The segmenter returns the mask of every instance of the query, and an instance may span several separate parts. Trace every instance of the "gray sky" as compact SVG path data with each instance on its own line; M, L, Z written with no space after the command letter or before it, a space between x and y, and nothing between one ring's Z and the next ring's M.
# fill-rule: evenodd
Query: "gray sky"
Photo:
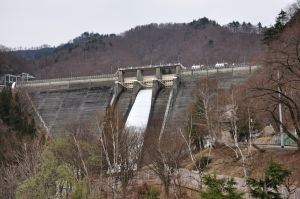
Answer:
M226 24L234 20L250 22L254 24L261 22L263 26L273 24L278 13L288 5L296 0L146 0L65 0L0 0L0 44L10 47L16 47L20 46L25 47L39 46L43 44L57 45L64 43L86 31L102 34L113 33L118 34L136 26L152 23L158 23L175 22L179 23L188 22L205 16L216 21L222 25Z

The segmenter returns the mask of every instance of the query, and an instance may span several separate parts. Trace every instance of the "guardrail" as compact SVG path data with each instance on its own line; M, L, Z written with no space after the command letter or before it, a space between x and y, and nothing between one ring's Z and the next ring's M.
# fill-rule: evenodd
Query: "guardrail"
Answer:
M21 82L21 84L31 84L38 83L51 82L68 81L76 80L87 79L105 78L110 78L108 77L114 78L112 77L117 77L117 75L113 74L109 74L111 75L103 75L87 76L74 77L64 78L47 79L41 80L33 80L26 82Z
M220 67L210 66L197 69L186 68L179 63L175 64L173 63L169 63L171 64L159 65L155 65L143 66L135 67L121 68L118 70L136 69L147 68L151 67L155 68L157 67L178 65L182 66L182 69L184 69L180 72L187 71L196 71L211 70L231 68L235 68L255 66L257 66L253 64L253 65L246 64L246 65L243 64L229 65L225 67ZM102 75L86 76L75 77L61 78L50 79L36 80L31 80L27 82L23 81L24 82L18 82L22 85L39 83L50 82L68 81L86 79L105 78L110 78L117 77L119 76L115 73L115 74Z
M274 141L254 141L253 144L260 145L269 145L280 146L281 144L281 142L277 143ZM284 146L293 146L297 147L297 144L294 142L284 142Z
M194 68L194 70L191 66L191 68L187 68L186 70L183 71L196 71L209 70L224 69L236 68L245 67L260 66L259 64L237 64L235 65L228 65L223 67L207 66L209 67Z
M132 69L136 69L151 68L157 68L169 66L178 66L178 65L183 69L185 70L187 68L185 67L180 63L165 63L167 64L153 65L140 66L132 67L134 66L129 66L125 68L119 68L120 71L125 70Z

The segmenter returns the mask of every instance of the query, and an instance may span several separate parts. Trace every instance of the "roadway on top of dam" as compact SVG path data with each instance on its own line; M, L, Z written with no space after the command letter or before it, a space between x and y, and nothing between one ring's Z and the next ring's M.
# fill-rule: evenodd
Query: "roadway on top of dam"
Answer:
M36 80L31 80L27 82L18 82L20 86L27 85L33 86L38 85L45 85L50 83L59 82L65 84L67 84L71 82L82 82L109 81L117 81L118 79L117 71L115 74L102 75L86 76L73 77L61 78L48 79ZM211 68L191 69L187 68L180 71L180 74L185 76L192 75L209 76L212 74L219 73L232 73L232 75L239 75L238 73L241 71L249 70L249 73L252 73L252 71L257 69L260 66L256 65L249 66L239 65L235 65L234 67L220 68ZM152 67L145 66L139 67L125 68L121 68L118 70L126 72L130 72L138 70L152 70L156 68L154 67L159 67L160 65L156 65ZM162 65L163 66L167 68L174 68L175 65L166 66Z

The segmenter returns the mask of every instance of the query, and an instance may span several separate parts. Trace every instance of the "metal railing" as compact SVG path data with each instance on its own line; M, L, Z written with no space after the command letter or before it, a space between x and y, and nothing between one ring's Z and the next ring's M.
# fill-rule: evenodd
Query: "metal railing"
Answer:
M114 74L111 74L107 75L102 75L86 76L75 77L61 78L50 79L36 80L31 80L27 82L22 82L22 84L31 84L38 83L51 82L68 81L76 80L89 79L107 78L111 78L116 77L118 76Z

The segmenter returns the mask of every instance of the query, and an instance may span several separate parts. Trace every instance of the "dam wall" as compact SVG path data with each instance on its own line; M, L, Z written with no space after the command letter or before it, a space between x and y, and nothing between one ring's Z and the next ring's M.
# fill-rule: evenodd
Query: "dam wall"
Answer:
M170 109L169 116L167 122L167 128L175 127L178 126L182 127L185 125L187 117L187 110L188 106L195 100L191 98L190 95L191 90L197 81L201 79L206 77L211 78L220 78L221 82L221 87L226 89L230 87L231 84L240 84L248 78L258 67L256 66L251 67L226 68L222 69L202 70L191 70L181 71L181 80L177 96L174 96L174 100L173 105Z
M37 111L42 118L49 132L53 135L60 133L61 129L70 121L73 119L88 120L95 121L96 119L95 114L104 111L112 98L113 92L114 78L106 79L91 79L75 79L67 81L52 81L38 82L34 83L32 82L25 84L19 86L23 87L26 90ZM40 118L38 118L36 113L34 113L36 123L45 128Z
M69 78L35 81L30 81L17 86L26 89L26 90L38 113L33 114L37 123L43 127L43 122L52 135L58 134L65 125L73 119L78 119L95 121L95 114L105 111L106 108L113 99L114 91L116 86L123 86L116 83L120 78L116 75L110 75L106 76L93 76L77 78ZM197 80L206 77L212 78L217 77L223 80L222 87L227 88L232 84L238 84L243 82L257 67L254 66L250 67L245 67L203 70L182 70L176 74L178 78L176 79L177 83L173 83L172 87L163 85L167 83L153 78L153 86L155 81L159 84L162 84L159 89L154 91L157 95L152 95L152 104L149 119L148 126L156 126L160 129L165 120L165 128L169 128L175 126L183 126L186 119L184 112L188 106L193 100L190 96L190 92ZM118 109L121 117L126 121L134 102L135 96L134 89L125 89L115 98L115 105ZM146 83L141 82L141 85ZM167 105L169 106L167 111Z

